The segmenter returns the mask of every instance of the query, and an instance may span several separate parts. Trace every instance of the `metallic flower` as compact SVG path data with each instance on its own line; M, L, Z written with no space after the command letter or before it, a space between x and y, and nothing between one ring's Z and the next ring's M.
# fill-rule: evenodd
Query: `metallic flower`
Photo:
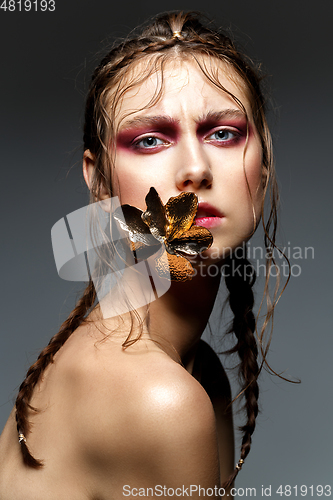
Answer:
M116 210L113 215L123 229L129 233L129 238L132 243L132 247L137 259L144 259L155 253L161 246L167 251L156 257L156 267L158 274L162 277L168 277L170 272L171 280L180 281L191 279L194 272L192 265L186 257L193 257L212 246L213 238L209 230L193 224L197 212L198 204L197 196L190 192L183 192L175 197L171 197L164 206L155 188L151 187L145 199L147 208L144 212L137 208L126 204Z

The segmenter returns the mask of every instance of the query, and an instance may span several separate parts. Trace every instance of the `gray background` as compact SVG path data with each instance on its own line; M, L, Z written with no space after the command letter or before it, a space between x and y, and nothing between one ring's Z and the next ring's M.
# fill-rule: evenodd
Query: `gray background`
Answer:
M272 486L272 498L282 498L273 492L280 484L303 485L332 484L332 400L331 377L332 331L332 282L330 260L331 245L332 183L332 4L322 0L316 2L240 0L233 2L170 1L125 3L119 2L56 0L56 12L0 12L1 91L1 265L2 273L0 379L0 428L4 425L12 406L16 391L28 367L71 310L80 286L59 279L54 263L49 230L57 220L87 203L88 197L81 176L80 156L83 97L98 51L103 48L103 40L110 36L122 36L148 16L170 9L202 9L220 25L231 29L246 51L263 63L273 99L274 113L269 116L273 131L281 196L281 229L279 237L280 246L314 247L314 259L291 259L291 263L301 265L301 275L292 279L277 308L274 336L269 360L274 369L302 381L300 385L289 384L264 373L262 379L261 410L251 452L237 481L237 487L257 487L257 496L261 498L261 485Z

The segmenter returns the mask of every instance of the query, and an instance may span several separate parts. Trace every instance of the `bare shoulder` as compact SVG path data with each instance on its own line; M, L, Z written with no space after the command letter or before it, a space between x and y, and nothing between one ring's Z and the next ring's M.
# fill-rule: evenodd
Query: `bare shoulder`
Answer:
M135 439L140 447L147 464L147 477L151 472L153 464L160 463L159 468L154 479L175 486L185 484L200 484L212 487L219 484L219 467L215 416L212 404L205 390L185 369L178 365L172 367L168 363L165 367L159 366L163 370L155 380L149 380L145 383L146 397L146 404L139 412L141 425L140 432L135 434Z
M95 467L100 481L108 482L124 475L124 468L132 471L131 478L149 486L162 481L166 484L198 484L215 486L219 480L217 442L214 410L206 391L184 368L158 349L151 349L148 343L139 341L131 348L124 350L111 343L80 353L71 367L72 377L70 390L75 403L71 416L71 431L76 437L79 455L93 473ZM101 479L102 471L106 474Z
M144 338L125 349L122 346L122 340L112 336L105 341L91 334L92 330L89 325L84 325L79 335L67 341L64 351L56 364L58 373L66 382L65 386L68 391L75 393L77 399L95 401L96 405L112 405L114 414L114 402L122 399L120 409L127 405L143 411L146 409L166 412L198 404L202 406L202 410L197 411L198 416L204 410L209 414L212 410L209 398L202 385L179 364L174 361L163 351L152 342Z
M195 424L201 425L201 422L212 425L214 418L213 409L209 398L202 386L180 365L172 360L162 351L148 348L140 341L123 351L119 346L104 347L97 347L95 352L93 348L86 353L81 352L67 369L71 383L68 388L74 393L78 404L90 409L81 417L87 419L91 413L92 418L98 418L99 428L103 427L103 421L107 427L112 420L116 420L118 430L125 429L127 434L133 430L139 439L142 431L149 427L151 437L155 428L158 434L153 438L163 440L163 433L168 434L169 426L177 422L179 427L190 420ZM135 426L127 427L130 415Z

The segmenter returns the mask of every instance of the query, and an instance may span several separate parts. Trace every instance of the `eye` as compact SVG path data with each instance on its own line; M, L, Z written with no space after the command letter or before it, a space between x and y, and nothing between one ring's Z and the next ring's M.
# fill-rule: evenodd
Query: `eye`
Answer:
M164 144L165 142L162 140L153 136L148 136L134 143L135 147L139 149L147 149L156 147Z
M207 137L207 140L210 141L214 140L220 142L230 142L238 138L239 136L240 135L235 132L227 129L221 129L214 132L214 133Z

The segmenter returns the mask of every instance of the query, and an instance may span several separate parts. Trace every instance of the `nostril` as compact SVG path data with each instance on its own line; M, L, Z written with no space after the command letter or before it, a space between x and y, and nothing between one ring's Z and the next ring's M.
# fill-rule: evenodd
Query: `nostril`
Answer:
M207 180L209 179L204 179L201 184L208 189L210 189L212 187L212 183L209 181Z
M212 187L212 183L207 179L203 179L199 182L197 183L190 179L186 179L188 180L184 180L182 183L183 188L187 187L191 185L199 187L199 185L204 188L209 189Z

